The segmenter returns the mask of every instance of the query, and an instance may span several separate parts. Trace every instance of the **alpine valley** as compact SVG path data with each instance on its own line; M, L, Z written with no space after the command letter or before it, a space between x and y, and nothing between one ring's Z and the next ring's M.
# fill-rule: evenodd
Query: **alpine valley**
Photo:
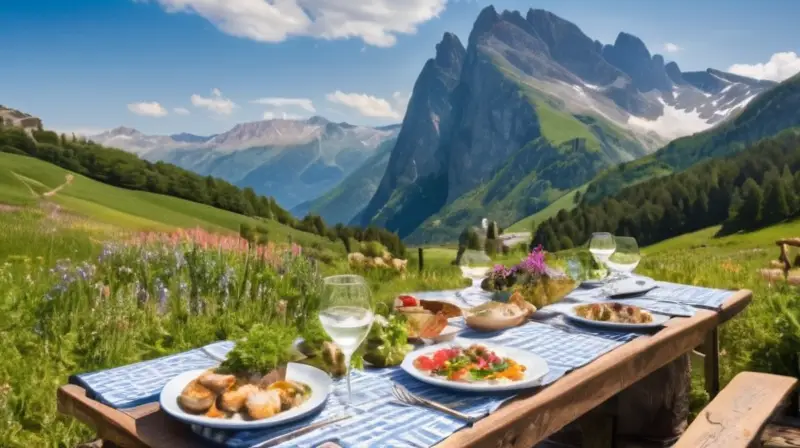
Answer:
M290 208L325 194L379 151L383 143L394 138L399 130L397 125L377 128L330 122L324 118L316 116L302 120L277 119L238 124L225 133L209 136L199 136L185 133L168 136L151 136L127 127L119 127L89 138L97 143L130 151L147 160L168 162L201 174L222 178L239 186L252 188L258 193L273 196L282 207Z

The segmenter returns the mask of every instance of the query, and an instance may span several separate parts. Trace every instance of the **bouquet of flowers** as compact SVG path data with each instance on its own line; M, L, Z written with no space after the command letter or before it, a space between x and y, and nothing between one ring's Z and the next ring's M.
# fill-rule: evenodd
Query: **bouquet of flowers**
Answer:
M482 282L481 286L484 290L494 292L496 300L504 298L514 292L519 292L529 301L539 307L558 301L575 288L575 282L563 272L548 265L542 247L538 246L528 256L515 266L508 268L502 265L496 265Z

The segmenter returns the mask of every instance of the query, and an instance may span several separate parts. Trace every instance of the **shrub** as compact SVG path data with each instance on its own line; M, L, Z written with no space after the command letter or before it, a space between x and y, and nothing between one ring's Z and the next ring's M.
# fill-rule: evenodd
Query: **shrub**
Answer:
M471 250L482 250L481 240L480 236L477 231L474 227L468 227L464 229L459 237L459 247Z

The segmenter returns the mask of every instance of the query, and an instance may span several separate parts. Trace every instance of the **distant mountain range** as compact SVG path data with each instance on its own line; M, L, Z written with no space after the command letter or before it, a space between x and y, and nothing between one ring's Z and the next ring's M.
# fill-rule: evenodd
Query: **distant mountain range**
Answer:
M549 12L531 9L525 16L516 11L499 13L490 5L479 14L465 48L457 37L447 32L436 48L436 56L426 62L415 84L408 109L382 181L360 218L359 224L375 224L395 230L410 243L453 241L464 226L488 215L507 225L544 207L568 191L583 184L608 167L645 156L675 138L703 131L737 114L757 96L776 83L756 80L712 69L701 72L682 72L674 62L666 63L662 55L652 55L643 42L632 34L620 33L613 44L603 44L586 36L577 26Z
M169 162L204 175L210 175L223 178L242 187L251 187L258 193L273 196L283 207L291 208L325 194L376 153L381 144L395 137L399 130L399 125L376 128L332 122L324 118L316 116L305 120L290 120L278 119L239 124L227 132L210 136L200 136L186 133L171 135L146 135L132 128L119 127L90 138L97 143L130 151L148 160Z
M167 161L202 174L216 176L271 196L298 216L316 212L330 223L341 222L386 227L412 243L453 241L464 226L489 216L506 226L543 208L575 188L603 175L588 192L597 197L621 187L618 165L645 157L672 141L728 123L776 83L748 78L717 70L682 72L677 64L651 52L639 38L622 31L613 44L604 44L585 35L576 25L549 12L532 9L524 15L515 11L498 12L490 5L477 18L465 46L455 35L446 32L417 78L402 126L370 127L331 122L319 116L303 120L270 120L240 124L225 133L205 137L186 133L156 137L123 127L92 137L98 143L131 151L146 159ZM688 154L692 151L664 151L664 154ZM652 161L648 163L644 176L652 175ZM688 164L703 157L686 155Z

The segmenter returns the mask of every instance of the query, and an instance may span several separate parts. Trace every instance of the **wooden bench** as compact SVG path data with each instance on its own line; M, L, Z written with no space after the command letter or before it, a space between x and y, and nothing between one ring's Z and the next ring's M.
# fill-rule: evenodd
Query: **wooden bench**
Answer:
M761 373L743 372L738 375L706 406L682 435L675 448L744 448L761 446L761 434L768 422L785 404L798 383L796 378Z

